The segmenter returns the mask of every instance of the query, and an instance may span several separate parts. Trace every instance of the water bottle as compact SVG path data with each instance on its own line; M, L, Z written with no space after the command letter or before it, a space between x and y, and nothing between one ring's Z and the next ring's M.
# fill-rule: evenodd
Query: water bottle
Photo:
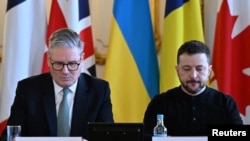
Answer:
M157 125L154 127L153 132L153 136L156 137L166 137L167 135L167 129L164 124L164 120L162 119L164 119L164 115L162 114L157 114Z

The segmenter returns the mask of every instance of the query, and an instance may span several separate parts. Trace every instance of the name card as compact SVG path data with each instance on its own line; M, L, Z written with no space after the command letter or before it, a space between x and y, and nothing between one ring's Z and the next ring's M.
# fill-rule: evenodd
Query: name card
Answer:
M82 141L82 137L17 137L16 136L15 141Z

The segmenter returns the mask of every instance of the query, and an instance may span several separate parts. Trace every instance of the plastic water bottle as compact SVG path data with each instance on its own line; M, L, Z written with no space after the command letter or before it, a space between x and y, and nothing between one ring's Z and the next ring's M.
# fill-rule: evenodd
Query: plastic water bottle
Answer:
M157 114L157 125L154 127L153 132L153 136L156 137L166 137L167 135L167 129L164 124L164 120L162 119L164 119L164 115L162 114Z

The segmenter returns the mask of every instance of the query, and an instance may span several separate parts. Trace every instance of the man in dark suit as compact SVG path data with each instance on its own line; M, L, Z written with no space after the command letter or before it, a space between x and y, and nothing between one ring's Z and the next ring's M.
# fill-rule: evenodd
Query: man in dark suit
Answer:
M7 125L21 125L21 136L58 136L58 122L57 117L60 103L61 103L63 94L62 89L67 87L69 90L69 94L67 102L69 106L69 114L68 112L69 120L69 132L67 136L80 136L84 139L88 139L87 126L88 122L114 122L113 118L112 107L110 96L110 88L108 82L88 75L82 72L84 64L83 59L84 54L83 49L84 45L77 33L69 29L66 28L60 29L53 33L49 40L48 61L50 72L27 78L19 81L16 90L16 95L11 109L11 113ZM2 140L6 140L6 129L5 129L1 138Z

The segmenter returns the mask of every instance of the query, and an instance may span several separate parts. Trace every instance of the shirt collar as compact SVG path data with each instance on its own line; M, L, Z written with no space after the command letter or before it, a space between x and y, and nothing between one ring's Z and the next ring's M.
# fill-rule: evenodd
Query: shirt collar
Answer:
M58 94L61 90L62 92L63 87L59 86L53 79L54 89L55 93ZM75 93L77 85L78 80L76 80L76 82L72 85L69 87L70 91L74 93Z

